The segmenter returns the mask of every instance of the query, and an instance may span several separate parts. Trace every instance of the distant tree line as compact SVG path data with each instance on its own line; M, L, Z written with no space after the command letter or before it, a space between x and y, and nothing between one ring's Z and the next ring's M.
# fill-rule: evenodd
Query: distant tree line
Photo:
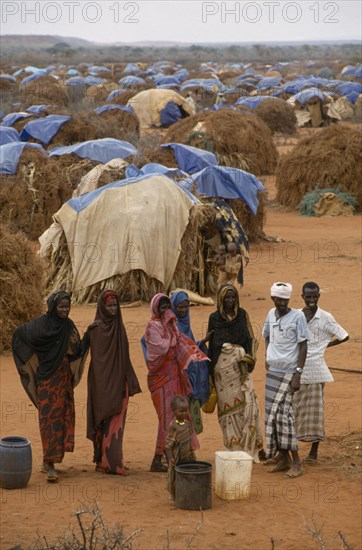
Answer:
M82 62L105 63L153 62L163 59L184 65L191 68L196 67L202 62L212 61L222 63L242 63L255 62L272 64L281 61L302 61L314 59L328 63L328 61L342 60L347 63L355 64L361 62L361 52L360 45L355 43L329 44L290 44L286 43L278 45L259 44L247 45L193 45L186 47L158 47L122 46L78 47L62 42L55 43L52 47L33 47L30 40L26 50L23 44L9 47L3 39L0 50L0 59L2 64L28 64L44 66L54 63L77 64Z

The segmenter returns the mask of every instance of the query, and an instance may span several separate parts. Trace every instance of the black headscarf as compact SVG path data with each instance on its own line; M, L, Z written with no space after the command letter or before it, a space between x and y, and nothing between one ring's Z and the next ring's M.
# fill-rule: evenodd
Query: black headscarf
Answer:
M118 295L113 291L108 290L101 293L98 299L95 320L102 321L99 325L89 330L89 335L91 350L91 362L88 374L87 427L87 438L94 440L102 421L122 411L122 400L126 394L126 384L128 388L128 394L132 396L142 391L130 359L128 340L121 313ZM113 297L117 302L117 313L115 317L109 316L106 307L106 301Z
M12 342L13 357L19 372L21 375L22 368L34 354L37 356L38 366L36 373L37 381L49 379L54 372L58 369L70 345L73 357L78 357L81 351L80 340L78 332L73 322L68 318L60 318L57 314L56 308L60 301L64 299L71 300L70 295L64 291L60 291L51 295L47 302L48 309L45 314L21 326L14 331Z
M210 368L212 373L221 352L224 343L237 344L243 347L247 354L252 354L253 350L253 334L248 315L244 309L239 307L239 297L236 288L232 285L227 284L222 286L218 291L217 304L218 310L212 313L209 318L208 331L214 331L211 336L209 342L209 348ZM234 292L236 299L233 315L232 319L229 320L224 310L224 301L226 292L230 290Z

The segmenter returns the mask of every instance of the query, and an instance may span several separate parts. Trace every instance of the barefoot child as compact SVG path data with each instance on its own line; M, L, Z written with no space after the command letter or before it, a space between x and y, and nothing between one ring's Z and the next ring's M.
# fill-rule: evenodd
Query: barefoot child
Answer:
M166 449L165 453L169 465L168 482L168 490L173 501L175 498L175 466L180 463L185 462L192 462L196 460L195 454L192 448L192 426L187 418L188 414L188 403L186 397L179 395L175 395L171 401L171 407L174 417L169 426L166 442Z

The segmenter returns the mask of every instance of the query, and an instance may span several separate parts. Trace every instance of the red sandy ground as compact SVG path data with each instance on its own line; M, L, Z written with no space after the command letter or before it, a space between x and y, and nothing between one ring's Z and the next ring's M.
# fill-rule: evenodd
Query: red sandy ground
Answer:
M305 467L305 475L295 480L285 480L282 473L270 474L264 465L253 465L251 498L244 501L224 501L213 495L212 508L203 513L203 525L189 547L188 542L201 518L200 513L169 508L166 475L148 472L154 448L157 423L146 382L146 370L139 342L149 316L149 305L135 308L124 308L123 315L130 341L132 359L143 390L142 394L131 398L125 435L124 453L129 469L129 477L108 476L95 472L92 462L92 445L85 437L86 373L75 391L77 419L75 452L66 456L62 465L59 483L51 486L39 471L42 456L36 411L27 398L18 378L11 357L7 354L0 357L1 387L2 435L21 435L31 439L33 452L33 473L28 487L21 491L1 491L1 549L7 549L16 544L26 547L33 545L37 530L50 542L61 536L69 525L75 526L73 512L97 500L105 522L111 527L119 521L127 535L138 529L143 529L132 546L138 550L198 548L203 549L307 550L322 547L307 528L320 527L326 550L342 548L339 531L354 550L362 548L361 521L361 499L360 436L350 432L361 431L361 375L334 371L335 383L326 386L326 431L332 438L321 444L319 464ZM274 280L286 280L293 283L292 307L301 307L300 288L306 280L315 280L322 286L321 307L332 312L338 321L350 333L350 342L326 352L330 367L360 369L361 315L360 305L361 287L360 270L361 218L304 218L269 205L266 234L281 237L285 241L252 246L252 259L245 272L246 285L240 292L241 305L248 310L258 336L271 303L268 290ZM217 417L216 413L203 416L204 430L200 437L199 459L214 463L214 452L223 448ZM209 314L215 308L199 306L191 309L192 326L196 338L204 334ZM254 380L262 411L264 404L264 345L261 341ZM81 331L94 319L95 306L73 307L71 316ZM271 178L267 184L270 199L275 195ZM307 456L308 446L301 444L301 457Z

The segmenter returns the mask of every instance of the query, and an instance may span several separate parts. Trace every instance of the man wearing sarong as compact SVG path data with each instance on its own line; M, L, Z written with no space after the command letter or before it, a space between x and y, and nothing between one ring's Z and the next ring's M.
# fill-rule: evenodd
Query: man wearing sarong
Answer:
M304 315L301 311L288 307L293 285L288 283L278 282L271 286L271 298L275 305L269 312L263 328L263 335L265 339L266 355L266 392L265 401L266 413L265 418L267 454L270 459L279 453L279 461L269 472L286 471L285 477L294 478L303 475L303 470L299 458L292 403L293 394L299 390L302 373L307 353L307 342L309 335L307 323Z
M320 295L320 287L314 282L308 282L303 285L302 296L306 306L301 310L306 318L311 338L308 344L308 352L301 379L301 388L293 397L293 405L297 437L300 441L312 443L308 456L303 462L311 464L316 463L319 443L325 439L324 424L324 383L335 381L324 359L324 353L327 348L341 344L349 339L348 333L337 323L332 315L318 307L318 302Z

